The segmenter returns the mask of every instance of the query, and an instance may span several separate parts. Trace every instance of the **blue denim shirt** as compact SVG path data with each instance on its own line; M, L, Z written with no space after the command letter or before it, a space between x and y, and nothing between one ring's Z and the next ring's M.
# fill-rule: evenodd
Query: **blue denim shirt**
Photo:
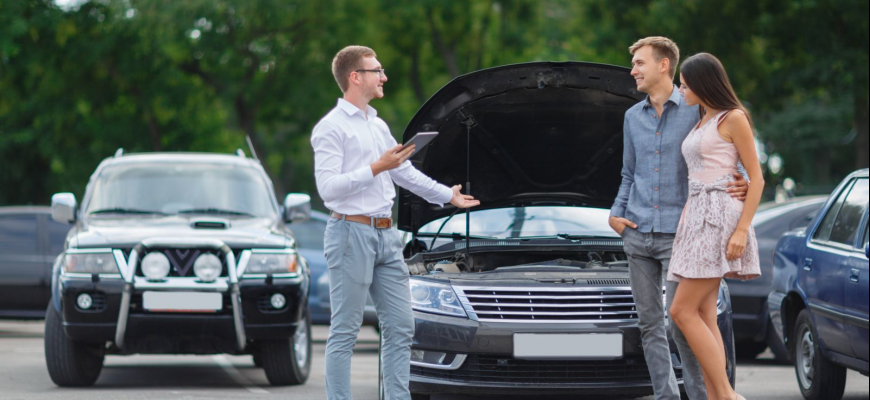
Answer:
M639 232L675 233L688 196L688 170L681 148L683 142L700 119L698 106L687 106L676 86L665 105L660 119L648 98L629 109L624 116L624 163L622 171L622 182L616 199L610 215L625 218L637 224Z

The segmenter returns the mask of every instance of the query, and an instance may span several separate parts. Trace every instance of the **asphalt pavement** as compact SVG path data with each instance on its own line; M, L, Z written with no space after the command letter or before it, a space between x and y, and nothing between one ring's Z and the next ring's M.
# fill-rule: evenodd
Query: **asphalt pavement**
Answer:
M129 399L266 399L321 400L325 398L323 358L327 328L315 326L313 334L315 339L312 375L306 385L295 387L270 387L263 370L255 367L250 356L109 356L99 379L93 388L59 388L50 381L45 365L43 343L43 323L0 321L0 399L62 399L66 400ZM738 365L737 390L749 400L802 400L795 378L793 367L774 364L771 354L765 354L759 360ZM354 351L352 370L352 385L355 400L377 400L377 336L372 328L363 328L360 341ZM846 400L870 400L870 379L850 370L847 381ZM432 400L471 400L466 397L442 396Z

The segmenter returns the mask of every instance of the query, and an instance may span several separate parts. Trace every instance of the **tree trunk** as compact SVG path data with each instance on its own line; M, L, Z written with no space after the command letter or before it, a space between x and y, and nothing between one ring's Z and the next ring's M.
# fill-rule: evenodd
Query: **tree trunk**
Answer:
M157 152L162 151L162 145L161 134L159 129L159 125L154 115L150 111L146 110L146 117L148 121L148 128L151 142L152 150Z
M416 46L411 52L411 62L410 77L411 85L414 92L416 98L421 105L425 102L426 99L424 90L420 79L419 64L419 51Z
M856 169L868 168L870 165L870 142L870 128L868 128L868 99L865 91L858 89L855 94L855 112L854 127L857 131L856 148Z
M432 34L433 41L437 50L440 54L450 75L455 78L460 74L456 58L455 49L445 43L440 31L436 25L431 12L427 12L427 17Z

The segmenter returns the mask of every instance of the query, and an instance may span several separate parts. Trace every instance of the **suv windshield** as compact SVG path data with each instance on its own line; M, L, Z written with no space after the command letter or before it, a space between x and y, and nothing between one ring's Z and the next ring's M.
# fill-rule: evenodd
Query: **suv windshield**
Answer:
M254 168L230 164L206 163L136 163L107 167L94 182L92 197L87 207L87 213L112 214L218 214L225 216L242 216L275 217L276 210L263 175Z
M549 236L564 234L575 236L619 237L609 226L608 221L610 210L595 208L571 207L557 207L524 207L475 211L471 212L471 235L499 238L515 238ZM462 235L466 234L466 219L464 213L460 212L453 216L446 224L441 232L441 236L449 236L454 233ZM441 218L425 225L418 231L422 234L435 234L446 218Z

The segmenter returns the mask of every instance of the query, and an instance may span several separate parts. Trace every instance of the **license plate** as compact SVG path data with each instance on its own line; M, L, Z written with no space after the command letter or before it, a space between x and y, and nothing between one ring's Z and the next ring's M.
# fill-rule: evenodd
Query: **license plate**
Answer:
M222 295L218 293L184 292L159 292L147 291L143 293L143 308L149 311L184 312L214 312L222 309Z
M599 333L594 334L514 334L514 358L521 359L547 359L551 360L556 359L580 360L587 359L617 359L623 357L623 335L619 333Z

